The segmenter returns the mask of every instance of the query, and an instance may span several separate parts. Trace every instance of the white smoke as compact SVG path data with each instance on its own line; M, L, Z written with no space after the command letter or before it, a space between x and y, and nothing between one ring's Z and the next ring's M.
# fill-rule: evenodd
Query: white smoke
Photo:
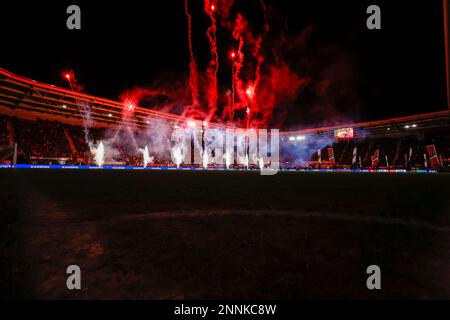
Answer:
M307 135L304 140L298 141L291 141L287 140L282 143L282 147L280 151L284 161L288 161L294 165L303 165L311 160L313 156L317 153L317 150L322 149L328 146L331 146L334 142L333 138L329 137L321 137L313 135Z

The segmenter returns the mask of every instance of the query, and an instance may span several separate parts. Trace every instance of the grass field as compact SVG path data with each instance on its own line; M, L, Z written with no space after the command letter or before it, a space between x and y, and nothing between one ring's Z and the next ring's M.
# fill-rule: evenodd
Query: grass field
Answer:
M0 296L4 298L83 299L93 298L174 299L214 299L381 298L450 298L450 175L428 174L389 174L284 172L274 176L260 176L257 172L116 171L1 170L0 178ZM72 264L80 265L82 272L82 291L66 290L66 267ZM373 264L379 265L382 272L382 291L369 291L366 287L366 267Z

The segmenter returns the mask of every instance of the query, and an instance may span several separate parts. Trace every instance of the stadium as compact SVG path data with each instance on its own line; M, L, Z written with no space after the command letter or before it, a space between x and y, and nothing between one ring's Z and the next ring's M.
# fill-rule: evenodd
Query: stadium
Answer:
M54 168L77 165L80 169L84 166L95 166L95 162L91 155L91 151L83 133L84 110L80 110L80 104L89 103L89 116L95 143L103 137L107 128L118 128L122 125L130 125L133 129L135 137L151 123L164 123L167 127L190 126L189 120L184 117L138 107L134 107L133 117L122 118L127 106L122 103L83 94L17 76L0 68L1 81L2 125L3 166L28 167L35 165L50 165ZM280 167L288 170L329 169L337 170L342 169L385 171L445 171L449 169L450 147L450 139L448 129L450 121L450 114L447 109L440 112L370 122L283 132L280 133L281 151ZM118 168L143 166L143 155L127 154L125 149L114 159L110 159ZM176 167L169 157L155 160L150 167L165 168ZM226 125L210 123L209 128L226 129ZM303 157L298 158L298 148L306 150Z
M0 68L0 241L0 296L9 299L318 299L342 298L363 299L429 299L450 297L449 256L450 215L450 109L446 106L436 111L361 122L343 122L320 126L283 128L277 136L271 133L271 143L279 136L279 159L274 173L266 176L260 174L274 164L264 160L275 155L273 143L264 157L251 153L248 141L250 132L261 128L265 115L261 101L253 102L258 80L241 85L237 68L240 53L232 51L232 90L224 95L233 115L225 120L212 116L193 103L187 111L175 112L141 106L142 99L129 95L119 101L83 92L73 72L62 73L64 86L41 82ZM220 161L215 161L218 149L208 148L207 132L214 130L223 134L228 130L242 130L244 156L233 142L231 159L222 146ZM179 160L180 151L170 136L178 129L189 131L189 153L182 156L194 160L190 164ZM67 268L70 264L80 266L83 277L82 290L66 290ZM378 265L382 271L382 290L367 290L367 267ZM195 100L191 56L188 97ZM204 10L213 18L216 10L214 4ZM195 161L195 149L200 149L200 161ZM209 86L205 104L210 103ZM242 117L235 122L234 111Z

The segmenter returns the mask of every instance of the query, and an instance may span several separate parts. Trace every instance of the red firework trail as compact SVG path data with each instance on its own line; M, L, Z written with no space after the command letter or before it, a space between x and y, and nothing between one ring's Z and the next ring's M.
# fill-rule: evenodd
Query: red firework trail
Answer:
M187 20L189 53L190 57L188 87L185 85L177 87L162 85L156 88L131 90L122 100L124 104L124 112L133 115L136 107L142 102L143 106L170 112L180 112L180 105L186 106L183 110L181 115L187 118L210 121L236 121L236 125L254 128L275 124L285 116L285 105L291 104L308 82L288 66L279 54L280 42L286 42L284 38L275 40L267 36L270 29L268 15L271 7L266 7L264 0L259 0L264 16L264 26L261 34L254 34L251 29L251 25L241 13L231 16L232 10L235 0L203 0L204 10L210 20L210 24L206 31L206 35L210 46L210 57L205 73L199 71L193 48L192 29L193 17L189 11L189 0L184 0L184 7ZM233 86L222 99L218 94L218 77L219 59L217 43L217 31L221 27L230 32L235 43L228 52L232 53ZM221 120L216 118L217 112L219 108L223 108ZM273 119L275 107L279 110L277 118ZM240 111L234 116L235 109ZM269 64L270 60L274 60L274 64Z
M199 93L198 82L199 84L198 77L199 79L198 73L198 69L193 50L192 41L192 17L188 9L188 0L185 0L185 13L187 18L188 24L188 41L190 57L189 70L189 86L191 91L192 101L192 105L194 109L200 107L199 98Z
M264 20L264 24L263 35L260 35L256 41L254 49L252 53L257 62L255 72L255 76L253 86L249 86L247 90L252 90L252 95L248 98L250 98L250 107L251 105L250 111L249 118L251 118L252 112L260 112L261 107L259 103L259 97L258 95L260 87L261 75L261 67L264 61L264 57L262 53L262 44L264 36L269 32L270 28L268 21L267 14L267 9L264 0L260 0L260 4L262 8L263 12Z
M238 14L236 20L234 29L232 35L239 43L237 54L235 61L234 60L235 67L233 76L235 80L235 89L237 93L241 103L240 107L242 108L245 106L241 105L247 101L244 88L243 81L240 76L241 76L241 71L243 67L244 63L244 55L243 51L244 47L244 32L246 28L247 24L245 18L240 14Z
M211 59L208 65L207 70L208 85L207 92L207 98L209 110L209 114L208 119L209 120L213 117L217 109L218 88L217 87L217 73L219 65L219 59L217 50L216 35L217 27L216 23L215 12L217 12L217 4L215 0L204 0L204 10L208 15L211 21L211 24L208 28L206 34L209 40Z
M266 6L264 0L260 0L260 4L263 10L264 22L264 26L263 35L259 36L256 42L255 49L253 54L257 61L257 65L255 73L255 81L254 85L255 89L255 93L258 89L258 87L261 77L261 66L264 61L264 57L262 54L262 44L264 36L269 32L270 28L267 17L267 11Z

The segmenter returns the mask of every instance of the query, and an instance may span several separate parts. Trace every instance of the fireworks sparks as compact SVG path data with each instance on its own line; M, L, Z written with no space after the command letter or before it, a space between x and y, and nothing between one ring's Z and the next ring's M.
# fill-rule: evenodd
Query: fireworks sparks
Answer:
M124 110L131 116L142 100L153 100L146 107L180 114L186 118L201 122L204 118L211 122L232 122L239 127L263 127L268 125L277 106L282 107L288 96L295 98L305 81L292 71L278 54L268 34L270 30L268 11L271 7L266 7L264 0L259 0L260 8L264 18L264 25L260 28L251 25L242 12L237 11L238 5L234 0L203 0L202 11L196 11L199 7L195 1L184 0L184 9L187 22L187 42L188 52L187 77L185 83L175 88L160 83L157 88L134 89L129 93L130 99L122 99L125 104ZM199 28L195 21L202 15L208 18L206 30L200 34L207 40L209 51L205 61L205 55L199 55L204 62L197 61L194 42L198 41L197 32ZM225 61L224 65L231 67L231 77L229 81L229 72L219 72L222 47L225 54L222 56L231 61ZM133 102L134 108L129 104L128 100ZM227 42L219 41L226 38ZM259 34L254 30L261 30ZM286 113L277 113L282 116Z
M208 28L206 34L209 41L210 49L210 54L211 58L206 71L208 83L207 92L207 100L209 109L208 112L210 118L214 115L217 109L218 90L217 83L217 74L219 66L219 58L217 50L217 46L216 31L217 33L216 19L214 13L215 9L215 5L211 3L211 0L205 0L204 3L205 7L205 11L208 15L211 21L211 24Z
M94 155L94 160L96 164L98 167L102 167L104 163L105 153L105 151L104 146L102 141L100 141L100 142L96 148L92 148L91 151Z
M185 0L185 12L188 22L188 43L190 56L189 71L189 85L191 93L192 101L193 108L198 108L199 104L199 99L198 76L198 70L193 49L192 38L192 17L189 11L188 4L188 0Z
M188 128L192 129L196 128L196 122L192 120L188 120L186 123Z
M144 150L141 149L140 151L142 152L143 156L143 163L144 169L149 163L153 162L154 158L150 156L148 146L145 146Z

